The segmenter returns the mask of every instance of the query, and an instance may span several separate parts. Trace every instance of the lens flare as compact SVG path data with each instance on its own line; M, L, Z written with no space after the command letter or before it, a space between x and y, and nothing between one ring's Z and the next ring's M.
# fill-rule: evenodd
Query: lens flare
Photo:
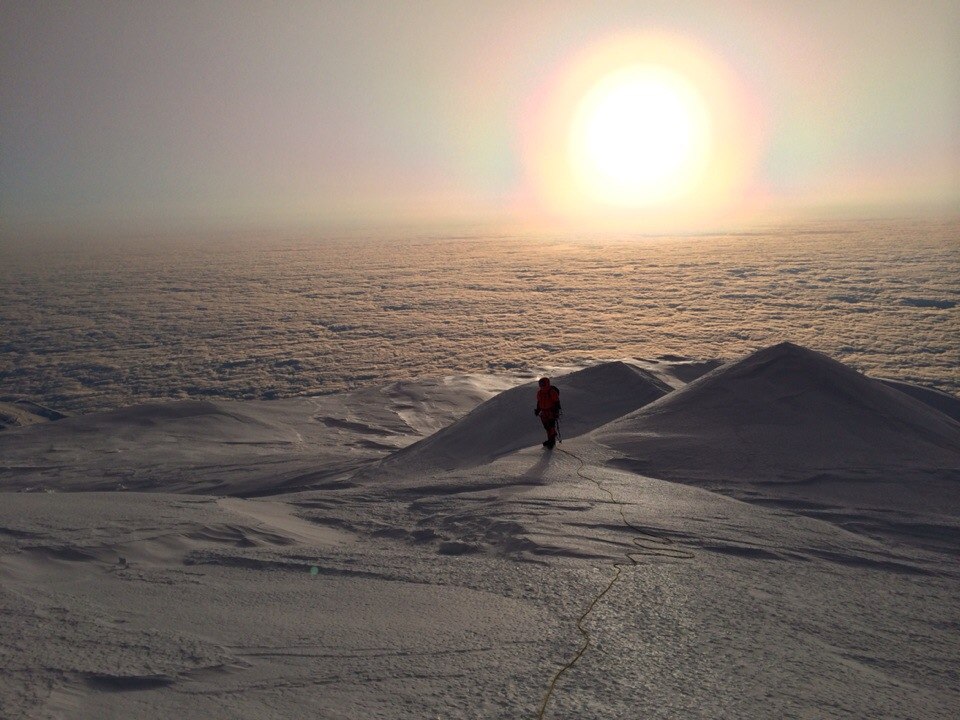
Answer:
M700 96L692 85L675 72L655 66L633 66L604 77L585 97L577 111L571 127L569 150L574 177L585 193L601 204L636 206L654 204L682 195L699 182L709 150L709 127L707 111Z
M727 64L704 47L679 36L660 33L617 35L587 48L565 64L528 99L521 122L521 143L526 169L528 202L536 205L547 219L657 224L686 223L709 220L747 204L751 176L761 154L764 136L763 114L756 102Z

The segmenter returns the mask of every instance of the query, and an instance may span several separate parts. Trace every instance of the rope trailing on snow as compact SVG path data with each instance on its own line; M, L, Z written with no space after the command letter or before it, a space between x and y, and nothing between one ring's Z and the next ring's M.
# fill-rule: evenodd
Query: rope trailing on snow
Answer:
M695 557L693 553L679 548L673 540L640 528L629 521L624 513L624 504L618 501L611 491L604 486L599 480L584 473L585 461L575 453L558 447L559 451L577 460L579 464L577 471L578 476L595 484L617 507L624 525L632 530L640 536L630 539L635 549L625 553L630 563L614 562L615 573L611 580L591 601L585 610L576 621L576 627L583 640L582 645L571 659L555 673L549 684L538 713L537 720L543 720L550 699L561 676L575 665L591 645L591 636L583 626L584 622L604 596L610 591L622 575L624 568L638 565L640 557L658 557L682 560L691 560Z

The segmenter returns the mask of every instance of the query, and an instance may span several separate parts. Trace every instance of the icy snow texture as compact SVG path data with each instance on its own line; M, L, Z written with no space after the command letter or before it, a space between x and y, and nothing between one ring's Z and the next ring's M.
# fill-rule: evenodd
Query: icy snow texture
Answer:
M557 377L585 431L607 411L610 388L621 387L623 416L546 452L538 446L501 455L526 430L508 422L488 428L492 409L523 412L536 434L530 386L493 395L500 379L475 377L397 384L343 395L280 401L155 403L0 433L0 458L19 457L0 477L0 710L13 717L261 718L512 720L535 717L551 678L581 646L575 622L622 564L621 577L584 621L592 645L557 685L544 717L613 720L644 718L956 718L960 707L960 566L960 502L945 486L960 475L960 425L934 406L944 398L917 391L930 405L804 348L780 344L716 370L685 387L679 379L710 367L653 363L661 379L679 387L657 401L649 375L620 362ZM477 439L467 468L437 469L466 436ZM149 492L57 492L100 489L125 470ZM376 462L391 450L450 424L392 461ZM679 483L624 471L642 462ZM823 476L800 483L818 457ZM670 437L663 454L649 438Z
M234 495L273 493L329 484L346 473L443 427L510 384L497 377L452 376L438 380L389 383L380 387L318 397L263 401L203 401L153 402L122 409L67 418L44 427L0 434L0 482L6 490L160 490L168 492L217 492Z
M532 398L536 398L537 382L531 382L503 392L479 406L462 419L392 456L388 463L391 470L406 467L448 469L478 465L522 448L536 445L546 437L539 422L531 422ZM553 385L559 389L563 414L560 420L560 436L572 439L659 398L671 391L671 387L647 371L621 362L610 362L553 378Z
M151 398L267 398L334 391L381 381L461 372L532 371L551 364L581 365L591 361L695 352L699 357L731 357L788 338L879 376L919 382L955 393L960 389L960 224L858 222L778 228L738 235L671 238L619 237L388 237L311 240L202 241L0 248L0 400L13 396L76 412L114 408Z
M656 402L610 423L593 434L594 439L633 459L631 469L658 477L685 480L736 478L741 482L838 484L838 476L868 482L887 477L898 483L936 477L939 469L950 468L944 491L956 495L953 504L960 506L960 493L953 489L960 478L960 425L942 412L930 412L932 406L878 381L864 376L826 356L787 342L754 353L748 359L716 369Z

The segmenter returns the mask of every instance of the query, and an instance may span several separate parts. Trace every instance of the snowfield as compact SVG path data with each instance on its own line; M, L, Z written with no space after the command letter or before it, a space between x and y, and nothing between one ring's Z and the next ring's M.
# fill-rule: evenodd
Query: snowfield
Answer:
M535 382L477 374L404 383L340 394L269 401L192 401L155 403L50 421L34 412L31 425L0 432L0 716L14 718L596 718L956 718L960 710L960 402L947 393L868 377L817 352L784 342L724 365L677 360L602 363L555 377L564 404L563 441L552 453L539 447L543 429L532 414Z

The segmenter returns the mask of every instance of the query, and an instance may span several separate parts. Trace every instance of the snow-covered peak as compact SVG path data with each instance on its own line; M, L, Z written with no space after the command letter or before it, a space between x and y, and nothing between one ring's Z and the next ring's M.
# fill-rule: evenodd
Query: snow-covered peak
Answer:
M591 433L591 438L621 453L632 469L658 477L708 483L804 482L812 485L839 479L875 482L936 477L947 480L943 473L960 475L960 424L933 407L817 352L787 342L759 351L716 369L664 398ZM943 501L960 505L960 497L954 492Z
M458 421L431 436L400 451L385 462L392 467L454 468L478 465L519 449L538 444L545 436L541 423L533 414L537 386L534 381L501 393L482 404ZM561 435L572 439L666 395L672 389L649 372L624 362L616 361L596 365L552 379L552 383L560 389L562 406Z

